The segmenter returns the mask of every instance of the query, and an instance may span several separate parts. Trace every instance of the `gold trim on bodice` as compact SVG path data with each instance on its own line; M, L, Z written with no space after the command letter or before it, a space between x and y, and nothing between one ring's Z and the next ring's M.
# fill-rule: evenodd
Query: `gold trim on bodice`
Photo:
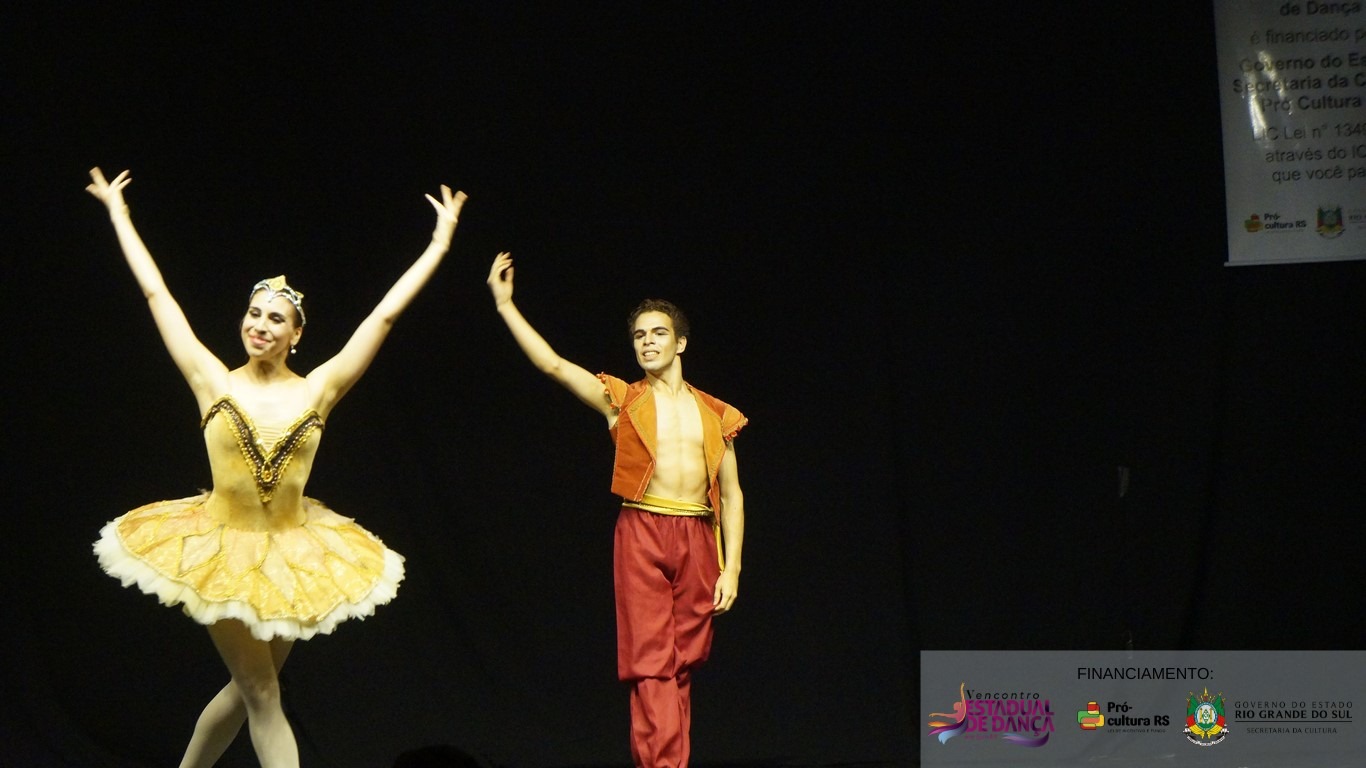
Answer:
M254 422L241 406L229 395L225 394L215 401L201 421L201 429L205 428L216 413L223 413L236 438L240 450L255 479L258 495L263 503L269 502L284 471L298 449L316 429L322 428L324 422L315 410L309 409L302 414L267 449Z

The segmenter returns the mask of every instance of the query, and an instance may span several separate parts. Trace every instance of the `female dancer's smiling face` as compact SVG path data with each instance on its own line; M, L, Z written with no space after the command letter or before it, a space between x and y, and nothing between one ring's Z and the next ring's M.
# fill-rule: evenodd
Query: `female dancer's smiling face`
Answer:
M303 330L297 323L297 313L294 306L285 298L262 290L255 293L242 320L241 329L243 345L250 357L271 357L281 354L287 354L290 347L297 343Z

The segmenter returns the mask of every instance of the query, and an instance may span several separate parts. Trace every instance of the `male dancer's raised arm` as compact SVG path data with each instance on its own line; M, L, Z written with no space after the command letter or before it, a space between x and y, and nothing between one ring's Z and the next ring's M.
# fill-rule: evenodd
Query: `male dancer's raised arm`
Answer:
M512 300L514 269L510 252L499 253L491 267L487 282L493 295L496 309L524 353L537 369L563 386L589 407L603 415L612 424L617 414L605 396L603 383L594 375L580 366L560 357L549 344L522 315Z

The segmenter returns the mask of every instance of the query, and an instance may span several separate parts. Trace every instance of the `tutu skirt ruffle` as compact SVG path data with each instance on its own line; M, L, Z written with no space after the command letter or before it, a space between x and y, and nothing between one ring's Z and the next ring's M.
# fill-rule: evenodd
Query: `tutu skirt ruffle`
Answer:
M186 614L205 626L223 619L240 619L258 639L304 639L331 632L340 621L372 615L376 606L392 600L404 575L403 559L364 528L313 499L304 498L305 521L301 525L275 530L238 529L212 518L206 508L207 493L195 497L152 503L129 512L105 525L93 547L102 568L127 586L134 584L166 605L180 605Z

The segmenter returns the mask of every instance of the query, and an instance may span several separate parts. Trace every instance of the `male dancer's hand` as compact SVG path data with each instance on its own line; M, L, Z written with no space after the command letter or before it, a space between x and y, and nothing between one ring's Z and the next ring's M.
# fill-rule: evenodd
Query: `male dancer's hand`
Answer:
M729 570L724 570L718 578L714 592L713 609L715 615L721 615L730 610L738 595L738 574Z

